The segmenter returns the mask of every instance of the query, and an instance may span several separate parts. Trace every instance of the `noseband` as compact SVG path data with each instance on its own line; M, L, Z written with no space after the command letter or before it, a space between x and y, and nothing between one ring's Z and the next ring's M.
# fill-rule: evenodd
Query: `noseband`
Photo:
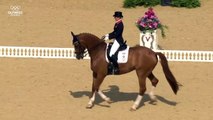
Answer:
M76 58L78 59L82 59L87 55L87 51L85 47L80 44L79 40L77 40L72 44L75 46L75 50ZM76 50L77 50L77 51L76 52Z

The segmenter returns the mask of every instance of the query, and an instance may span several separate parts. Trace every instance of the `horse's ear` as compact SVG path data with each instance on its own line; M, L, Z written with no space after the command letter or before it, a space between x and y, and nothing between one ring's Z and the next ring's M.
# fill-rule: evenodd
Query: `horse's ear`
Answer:
M75 35L74 34L71 30L71 35L72 35L74 39Z
M73 44L73 45L77 43L78 43L78 39L77 38L75 34L74 36L74 34L71 30L71 34L73 37L73 42L72 40Z

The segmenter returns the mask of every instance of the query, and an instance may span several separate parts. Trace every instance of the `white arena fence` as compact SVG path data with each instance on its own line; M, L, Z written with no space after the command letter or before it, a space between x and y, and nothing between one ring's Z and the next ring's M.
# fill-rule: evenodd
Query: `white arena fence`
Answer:
M24 58L50 58L69 59L75 59L74 48L58 48L40 47L25 47L7 46L0 46L0 57L5 57ZM156 52L161 52L167 57L168 61L180 61L199 62L213 62L213 51L195 51L177 50L156 50ZM84 58L86 59L90 59L90 57L88 55Z

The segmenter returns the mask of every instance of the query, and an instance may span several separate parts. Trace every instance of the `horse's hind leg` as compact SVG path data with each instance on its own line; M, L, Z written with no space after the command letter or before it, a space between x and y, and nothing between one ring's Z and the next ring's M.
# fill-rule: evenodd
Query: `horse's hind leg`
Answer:
M149 95L151 99L153 102L156 101L156 96L154 94L154 90L156 87L159 80L155 77L153 73L151 72L148 76L148 77L150 80L152 84L152 87L150 93L149 91Z
M148 76L148 77L150 80L153 86L156 87L159 80L155 77L153 73L151 72Z
M145 81L147 76L146 75L146 74L141 71L137 70L136 72L139 80L139 84L140 90L139 88L139 93L133 105L130 110L133 111L134 111L138 108L140 104L144 94L146 90L146 81Z

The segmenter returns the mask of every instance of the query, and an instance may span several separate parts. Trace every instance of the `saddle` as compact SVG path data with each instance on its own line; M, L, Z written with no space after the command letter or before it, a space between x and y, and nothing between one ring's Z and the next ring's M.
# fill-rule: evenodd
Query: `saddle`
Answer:
M113 56L114 58L112 59L116 59L117 63L126 63L128 60L129 46L126 45L126 42L125 42L121 45L120 46L117 51ZM112 43L108 43L106 49L106 55L105 53L106 60L109 64L108 65L108 74L116 74L114 73L113 72L113 68L114 68L113 64L110 64L113 62L111 57L109 55L112 45Z

